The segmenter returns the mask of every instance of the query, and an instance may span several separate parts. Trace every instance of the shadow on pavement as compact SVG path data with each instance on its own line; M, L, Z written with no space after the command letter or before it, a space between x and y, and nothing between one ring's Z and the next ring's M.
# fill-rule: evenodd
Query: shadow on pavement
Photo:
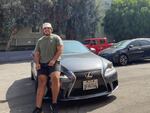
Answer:
M6 97L10 109L10 113L32 113L33 110L35 106L35 85L34 81L31 81L30 78L23 78L25 79L17 80L9 87L9 88L7 92ZM85 100L72 101L68 102L60 102L60 113L86 113L91 112L99 108L107 105L114 101L117 98L114 96L110 96L106 97L102 97ZM50 105L49 101L45 101L43 104L43 109L44 113L50 113L50 110L49 105Z
M150 63L150 59L144 59L146 60L142 60L136 61L131 63L131 65L135 65L146 64Z
M25 79L17 80L8 88L6 96L7 101L10 109L10 113L31 113L32 109L33 111L35 100L35 95L34 91L35 93L34 86L35 88L34 82L29 79L31 78L23 78Z
M131 66L144 64L149 64L150 63L150 59L146 59L144 60L140 60L131 62L125 66L120 66L116 64L113 65L116 67L122 67Z
M115 100L117 98L113 95L106 97L91 98L93 99L82 100L67 102L62 102L61 107L62 112L60 113L88 113L100 108L109 104Z

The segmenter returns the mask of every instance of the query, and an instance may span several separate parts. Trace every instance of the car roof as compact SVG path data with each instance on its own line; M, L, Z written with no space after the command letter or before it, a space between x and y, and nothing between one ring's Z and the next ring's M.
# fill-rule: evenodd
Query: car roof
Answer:
M83 40L95 40L104 39L108 39L106 37L102 38L99 37L95 38L87 38Z
M150 40L150 38L135 38L138 40L144 40L142 39L146 40Z
M80 41L74 40L63 40L63 42L78 42Z
M145 40L150 41L150 38L134 38L136 39L131 39L131 41L141 40Z
M130 41L141 40L146 40L150 41L150 38L133 38L135 39L131 39L121 40L122 41L129 41L132 42ZM119 42L120 42L120 41L119 40Z

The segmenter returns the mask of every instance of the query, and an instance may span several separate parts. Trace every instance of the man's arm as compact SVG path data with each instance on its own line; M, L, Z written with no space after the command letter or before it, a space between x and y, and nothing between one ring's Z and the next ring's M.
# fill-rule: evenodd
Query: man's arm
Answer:
M34 55L34 59L36 64L39 64L40 60L40 55L39 51L35 51Z
M34 60L36 64L36 68L37 70L40 69L40 55L39 51L35 51L34 56Z
M52 59L51 61L50 59L49 66L53 66L58 59L61 55L63 51L63 45L59 45L58 47L57 45L57 51L55 55Z

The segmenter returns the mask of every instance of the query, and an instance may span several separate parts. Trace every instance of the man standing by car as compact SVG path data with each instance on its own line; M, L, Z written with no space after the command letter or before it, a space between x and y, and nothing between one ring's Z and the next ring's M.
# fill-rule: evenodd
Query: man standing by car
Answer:
M53 29L50 23L44 23L42 27L43 32L43 36L39 39L36 45L34 53L36 66L38 77L38 85L36 99L36 107L33 112L34 113L42 113L42 103L43 97L45 93L46 86L48 78L49 77L50 77L51 83L52 101L51 107L53 112L54 113L58 113L57 104L57 98L59 94L60 86L60 80L59 82L60 74L60 68L61 68L60 64L60 60L63 49L63 44L62 40L58 35L54 34L52 34Z

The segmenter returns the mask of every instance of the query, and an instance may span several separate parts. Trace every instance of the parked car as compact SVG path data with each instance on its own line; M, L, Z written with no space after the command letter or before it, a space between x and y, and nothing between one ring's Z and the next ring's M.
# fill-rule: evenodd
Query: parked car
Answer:
M143 60L149 58L150 58L150 38L135 38L137 39L124 40L119 42L115 44L111 47L104 50L99 53L99 56L103 57L109 60L114 63L121 65L126 65L130 62L139 60Z
M97 54L104 49L105 49L113 45L113 43L109 43L106 37L102 38L86 38L83 42L83 43L87 48L92 49L94 48L95 49L95 53Z
M63 40L64 46L64 50L61 61L61 75L60 79L61 83L61 89L60 93L59 100L64 101L72 100L85 99L102 96L106 96L112 93L118 86L118 81L117 72L111 62L93 53L82 44L80 42L76 41ZM37 76L35 68L35 64L33 60L31 63L31 78L35 80L36 80L36 87L37 85ZM51 93L49 89L45 94L45 98L49 96ZM49 86L50 85L46 86L49 87Z

